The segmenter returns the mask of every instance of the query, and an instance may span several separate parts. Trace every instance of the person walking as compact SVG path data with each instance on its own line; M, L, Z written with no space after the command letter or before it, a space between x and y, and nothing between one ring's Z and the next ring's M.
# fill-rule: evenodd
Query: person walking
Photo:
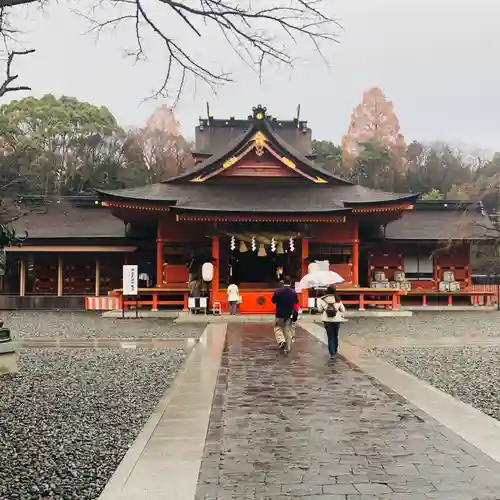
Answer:
M228 286L227 291L227 293L228 301L230 309L230 315L236 315L239 301L239 289L237 285L233 282Z
M340 325L344 320L345 308L338 295L334 286L329 286L326 291L326 294L318 299L317 303L319 312L322 312L322 319L328 340L328 349L329 353L332 358L337 354L339 341L339 331Z
M296 328L298 320L300 316L301 310L299 305L298 303L294 305L293 310L291 321L291 339L292 343L295 343L296 337Z
M275 320L275 325L274 332L279 348L283 350L287 353L291 352L292 338L291 326L292 320L292 315L294 311L294 307L298 302L298 296L296 292L291 286L289 277L285 277L283 280L283 284L280 288L276 289L272 297L272 303L276 305Z

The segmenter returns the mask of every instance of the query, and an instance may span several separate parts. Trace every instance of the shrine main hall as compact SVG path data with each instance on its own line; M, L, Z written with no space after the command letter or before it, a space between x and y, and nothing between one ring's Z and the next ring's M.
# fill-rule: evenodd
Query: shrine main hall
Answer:
M328 260L330 268L345 279L338 291L346 303L361 309L372 303L394 308L405 298L426 302L432 298L451 304L451 298L473 297L471 247L477 241L486 239L483 228L490 223L479 203L420 201L417 194L398 194L372 189L347 181L322 168L315 160L311 129L301 119L279 120L269 115L265 107L257 106L246 119L201 117L195 132L194 168L158 184L119 190L98 190L95 197L62 198L56 202L25 196L25 203L38 203L41 207L15 223L16 231L28 231L29 238L22 247L9 249L7 274L2 278L1 308L55 307L83 309L85 297L105 297L120 294L122 265L138 264L140 274L147 282L140 285L140 303L153 309L186 309L191 284L198 281L199 293L208 295L209 304L220 302L223 312L227 311L226 287L232 282L238 285L242 299L240 313L272 313L271 296L281 276L286 275L297 281L306 273L311 262ZM203 282L201 270L205 262L213 263L213 278L209 284ZM307 309L311 297L307 290L301 293L301 306ZM383 284L404 280L404 287ZM378 291L373 288L378 280L383 283ZM454 283L453 287L441 285L448 281Z

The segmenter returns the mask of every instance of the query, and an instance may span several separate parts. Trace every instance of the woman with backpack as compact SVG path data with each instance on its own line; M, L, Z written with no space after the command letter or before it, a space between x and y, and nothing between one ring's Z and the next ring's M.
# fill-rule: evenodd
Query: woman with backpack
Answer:
M320 298L317 303L319 312L322 312L322 317L328 340L328 349L331 357L334 357L337 352L339 342L338 338L340 323L344 321L345 308L337 294L335 286L329 286L326 291L326 294Z

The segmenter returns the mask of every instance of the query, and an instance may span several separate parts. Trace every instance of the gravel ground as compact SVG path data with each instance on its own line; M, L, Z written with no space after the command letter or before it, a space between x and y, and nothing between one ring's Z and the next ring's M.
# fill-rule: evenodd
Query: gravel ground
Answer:
M21 372L16 377L0 377L0 499L5 500L38 500L44 498L56 500L84 500L97 499L100 493L175 375L186 354L183 350L47 349L21 350Z
M494 312L479 312L470 311L466 312L441 313L437 312L416 313L411 317L389 318L349 318L348 322L342 326L342 334L351 335L361 335L365 337L396 336L427 336L432 337L453 336L496 337L500 336L500 313Z
M426 381L435 387L473 406L491 416L500 420L500 393L498 389L498 382L500 378L500 347L477 347L466 346L450 348L424 348L372 349L368 351L380 357L384 357L400 368Z
M152 318L130 319L120 319L102 318L98 313L88 312L52 312L30 311L2 311L0 315L6 327L10 328L13 338L55 337L66 338L112 338L162 337L167 338L200 337L205 327L203 324L181 325L174 324L172 319L156 319Z

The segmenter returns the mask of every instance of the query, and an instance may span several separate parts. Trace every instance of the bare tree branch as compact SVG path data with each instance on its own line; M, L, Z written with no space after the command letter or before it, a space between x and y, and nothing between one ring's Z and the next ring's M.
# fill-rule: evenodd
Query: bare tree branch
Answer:
M6 73L5 78L3 82L0 86L0 97L1 97L10 92L23 91L28 91L32 89L27 86L20 85L16 86L11 85L14 81L18 79L19 75L12 73L12 65L14 61L15 56L27 55L35 52L34 48L29 50L17 51L12 51L8 54L6 66Z
M253 68L261 80L265 63L271 61L292 66L295 60L294 49L301 38L307 40L327 63L322 51L322 43L337 43L338 21L325 14L326 0L277 0L273 6L258 8L256 2L248 1L247 5L231 0L156 0L161 4L169 8L194 36L200 39L207 34L209 26L216 27L233 50L247 65ZM203 81L215 91L220 85L232 81L232 77L228 72L214 70L196 57L168 31L160 27L159 21L146 7L142 0L97 0L92 9L90 15L80 14L91 23L91 29L98 37L104 29L121 25L129 21L133 21L136 50L128 54L138 60L146 58L143 39L147 32L153 33L162 43L167 53L165 77L154 96L174 96L178 99L188 77ZM96 15L97 8L110 6L121 13L103 20ZM280 41L280 32L292 43L285 44L285 40ZM174 86L173 79L178 76L178 81Z
M9 7L13 7L37 2L38 0L0 0L0 8Z
M236 54L262 78L265 63L273 61L292 66L295 60L295 48L301 40L308 41L327 64L327 60L322 51L324 43L338 42L337 33L340 28L338 21L326 14L327 0L282 0L268 1L248 0L244 2L240 0L156 0L156 3L168 8L188 31L200 40L208 35L211 27L216 27ZM78 13L91 23L91 29L98 37L102 30L133 23L135 50L130 53L137 61L146 58L143 38L148 32L153 34L162 42L167 54L164 80L153 96L174 96L178 99L188 78L192 77L194 82L203 81L215 91L220 85L232 81L232 76L225 71L212 69L209 64L193 55L188 43L179 41L169 29L161 27L160 22L163 18L150 12L142 0L95 0L89 14ZM34 52L32 51L7 52L9 55L6 80L1 88L0 96L12 91L29 90L28 86L14 86L10 84L19 77L10 72L13 56ZM45 0L0 0L0 12L23 5L34 3L43 4ZM97 14L97 10L102 8L106 12L113 12L112 16L102 20ZM285 39L280 39L280 35L285 35Z

